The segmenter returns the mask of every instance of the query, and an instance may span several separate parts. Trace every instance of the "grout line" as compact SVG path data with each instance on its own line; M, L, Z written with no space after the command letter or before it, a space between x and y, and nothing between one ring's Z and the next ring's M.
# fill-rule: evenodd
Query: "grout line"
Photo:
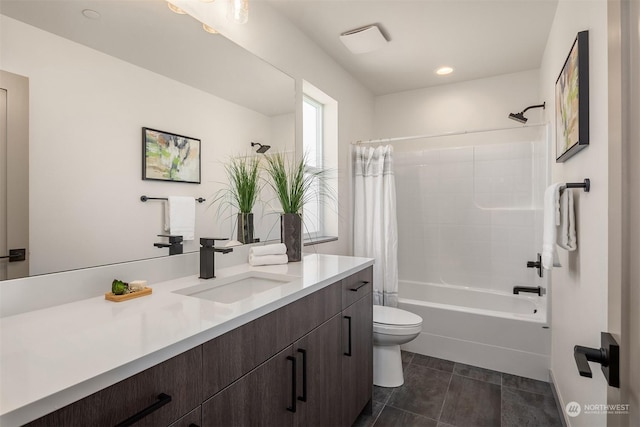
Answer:
M396 407L392 405L385 405L400 411L415 415L420 417L425 418L429 420L435 421L437 424L439 421L421 414L408 410L401 408Z
M452 380L454 375L452 371L447 387L447 388L445 392L443 402L440 410L438 416L437 422L441 422L440 421L444 408L445 404L447 400L448 394Z

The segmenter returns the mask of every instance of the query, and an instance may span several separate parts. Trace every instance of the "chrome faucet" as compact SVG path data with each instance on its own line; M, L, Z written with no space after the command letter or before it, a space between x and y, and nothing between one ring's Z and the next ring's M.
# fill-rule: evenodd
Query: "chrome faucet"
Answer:
M217 240L229 240L225 238L200 238L200 242L201 246L200 251L200 278L205 279L215 278L215 252L223 253L224 254L232 252L234 248L218 248L214 247L214 242Z

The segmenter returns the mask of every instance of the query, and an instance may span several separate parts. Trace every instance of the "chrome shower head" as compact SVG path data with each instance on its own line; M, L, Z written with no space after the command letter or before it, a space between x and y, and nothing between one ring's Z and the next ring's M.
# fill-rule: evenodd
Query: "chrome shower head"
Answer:
M524 116L524 113L528 110L534 108L545 108L546 102L543 102L543 104L537 105L533 105L526 108L521 112L519 113L510 113L508 117L513 120L517 121L521 123L526 123L528 119Z
M253 147L257 145L258 147L259 145L258 151L257 149L256 153L264 153L270 149L272 147L268 145L264 145L259 143L251 142L251 146Z

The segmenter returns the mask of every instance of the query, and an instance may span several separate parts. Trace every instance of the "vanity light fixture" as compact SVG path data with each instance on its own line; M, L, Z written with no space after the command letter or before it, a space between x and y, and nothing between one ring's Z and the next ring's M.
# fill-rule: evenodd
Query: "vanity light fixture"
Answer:
M203 22L202 26L205 32L212 34L219 34L219 32L214 28L204 23Z
M444 66L439 68L434 72L437 74L442 76L450 74L455 70L451 67L447 66Z
M180 8L169 2L167 2L167 5L169 9L175 13L183 15L187 13L186 12Z
M247 23L248 19L249 11L249 5L248 0L229 0L227 16L228 19L236 23L243 24Z

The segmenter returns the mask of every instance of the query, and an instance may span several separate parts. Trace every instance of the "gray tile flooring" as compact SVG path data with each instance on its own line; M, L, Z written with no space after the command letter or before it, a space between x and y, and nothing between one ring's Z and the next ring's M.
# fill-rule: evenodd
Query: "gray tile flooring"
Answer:
M562 421L552 393L551 387L548 383L403 351L402 355L404 368L405 384L397 388L383 388L374 386L372 415L363 412L353 427L373 426L378 427L394 426L401 427L418 426L435 427L526 427L562 427Z

